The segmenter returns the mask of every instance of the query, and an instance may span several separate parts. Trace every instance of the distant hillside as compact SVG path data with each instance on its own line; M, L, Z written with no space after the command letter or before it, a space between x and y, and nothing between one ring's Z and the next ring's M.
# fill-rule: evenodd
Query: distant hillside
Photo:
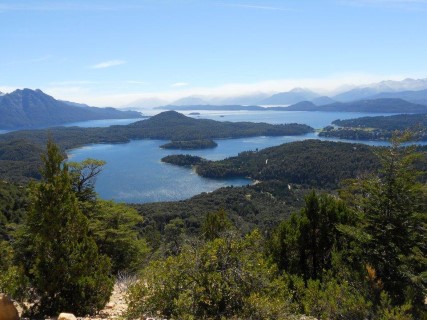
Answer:
M269 107L268 110L275 111L317 111L321 108L312 102L308 101L302 101L287 107Z
M397 98L405 100L413 103L427 105L427 88L426 90L412 91L389 92L385 92L377 94L371 97L371 98L375 99L382 98Z
M398 115L388 116L366 117L362 117L353 119L340 120L336 120L331 123L341 127L366 128L375 128L387 130L404 130L413 127L421 126L427 129L427 114L402 114Z
M278 93L274 95L259 102L260 105L288 105L297 103L303 101L308 101L319 97L318 94L309 90L298 88L296 88L288 92L284 92Z
M361 100L370 98L371 97L379 92L377 89L368 87L364 87L362 88L356 88L339 94L334 96L333 100L341 102L349 102Z
M250 111L265 110L265 108L258 106L253 106L231 105L165 105L167 106L163 106L155 108L155 109L166 110L185 111L194 110L203 110L216 111L214 110L223 111L237 111L241 110Z
M413 103L400 99L385 98L383 99L363 100L345 103L339 102L322 106L317 106L310 102L306 102L293 105L283 109L286 111L319 111L342 112L361 112L384 113L427 113L427 106Z
M318 106L326 105L329 104L337 102L331 98L327 96L320 96L322 97L315 98L311 100L311 102Z
M72 122L103 119L138 118L142 116L139 112L129 111L120 111L113 108L100 108L70 105L70 102L59 101L39 90L22 89L12 92L1 97L0 102L0 129L14 129L31 128L51 126Z

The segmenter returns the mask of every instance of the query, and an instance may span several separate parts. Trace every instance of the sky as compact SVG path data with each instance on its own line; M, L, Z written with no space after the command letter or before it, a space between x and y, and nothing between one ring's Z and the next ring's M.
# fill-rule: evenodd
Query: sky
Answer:
M140 98L151 97L169 101L184 96L201 94L227 96L253 93L286 91L296 87L304 87L326 92L351 84L359 85L388 79L427 78L427 0L174 0L90 0L56 1L0 0L0 92L10 92L18 88L40 89L57 98L99 106L124 106Z

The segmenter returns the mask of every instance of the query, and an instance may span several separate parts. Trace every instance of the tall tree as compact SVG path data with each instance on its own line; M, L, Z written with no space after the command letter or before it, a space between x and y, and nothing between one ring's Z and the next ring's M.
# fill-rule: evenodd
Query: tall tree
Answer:
M279 268L293 274L303 274L304 280L320 278L323 270L331 267L333 249L341 246L340 241L341 233L336 229L339 224L346 223L352 219L351 214L343 202L327 194L317 195L314 191L305 197L305 206L300 212L292 215L290 219L282 222L274 232L269 246L274 260L278 263Z
M358 221L357 226L343 226L341 229L355 240L358 250L362 255L364 263L375 270L376 275L391 298L393 303L400 304L409 299L416 306L423 306L427 281L426 271L427 267L427 244L426 240L427 234L426 224L427 220L426 203L426 186L419 182L418 178L419 174L414 165L416 159L426 155L414 153L414 147L401 145L402 139L394 138L391 147L383 149L379 154L382 165L382 169L375 175L351 181L344 195L357 213Z
M76 195L72 188L71 179L68 169L58 147L50 140L47 145L47 153L42 157L43 163L42 174L43 178L41 182L31 186L31 202L25 226L25 236L30 237L33 243L29 274L31 282L39 298L39 303L33 307L33 313L40 316L55 314L60 311L68 310L80 315L91 314L103 307L108 300L112 289L113 282L110 276L111 263L108 257L99 254L95 242L88 234L88 220L80 210Z

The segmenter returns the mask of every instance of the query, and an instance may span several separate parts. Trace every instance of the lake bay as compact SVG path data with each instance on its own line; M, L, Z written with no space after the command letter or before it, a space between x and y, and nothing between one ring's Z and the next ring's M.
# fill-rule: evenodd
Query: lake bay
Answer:
M96 144L68 151L69 161L81 161L87 158L93 158L103 160L107 162L96 183L96 190L101 198L130 203L139 203L159 201L173 201L185 199L203 192L210 192L225 186L242 186L252 182L248 179L228 179L218 180L199 177L191 168L185 168L163 163L159 160L169 154L188 154L195 155L212 160L219 160L227 157L234 156L243 151L261 149L286 143L308 139L319 139L315 132L301 136L267 137L256 137L236 139L216 140L219 146L213 149L195 150L167 150L158 147L166 142L162 140L138 140L123 144ZM309 125L317 129L326 126L336 119L346 119L364 116L372 116L380 114L358 113L316 112L246 112L204 112L194 118L207 118L220 121L242 121L276 123L301 123ZM362 142L374 145L384 145L384 142ZM103 126L108 125L108 120L104 120ZM338 140L321 138L323 140Z

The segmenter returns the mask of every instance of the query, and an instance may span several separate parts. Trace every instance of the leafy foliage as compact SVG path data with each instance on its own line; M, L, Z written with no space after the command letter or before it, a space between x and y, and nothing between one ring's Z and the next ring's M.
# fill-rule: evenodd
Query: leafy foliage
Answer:
M132 208L124 204L118 204L111 201L106 201L98 200L95 210L89 215L89 229L95 240L101 253L106 255L111 258L112 266L112 271L115 275L118 271L133 272L141 268L143 262L149 250L145 240L141 238L138 231L138 227L143 221L142 217Z
M105 161L93 159L87 159L81 162L68 162L68 167L69 167L73 191L76 193L77 198L81 201L93 201L96 199L95 186L96 176L102 171L102 167L105 165Z
M254 231L243 238L230 234L199 245L186 245L178 255L151 262L142 272L140 281L130 289L128 317L137 317L143 314L157 314L163 317L171 317L181 319L217 319L237 317L249 317L254 309L265 301L269 301L268 307L274 305L269 312L265 305L263 310L257 311L267 318L284 318L291 308L287 301L288 293L284 284L277 276L277 270L267 262L259 248L262 248L262 240L258 232Z
M329 270L332 266L332 254L334 249L342 246L342 238L337 228L338 224L349 223L353 220L349 211L342 202L329 195L323 194L319 196L313 191L305 199L305 207L297 214L293 214L290 219L282 222L277 228L272 236L269 249L272 255L273 259L281 269L292 274L298 274L303 276L304 280L321 278L323 270Z
M0 181L0 240L9 240L10 236L9 228L13 223L13 225L21 223L26 213L26 209L28 205L27 191L24 187L9 183L4 181Z

